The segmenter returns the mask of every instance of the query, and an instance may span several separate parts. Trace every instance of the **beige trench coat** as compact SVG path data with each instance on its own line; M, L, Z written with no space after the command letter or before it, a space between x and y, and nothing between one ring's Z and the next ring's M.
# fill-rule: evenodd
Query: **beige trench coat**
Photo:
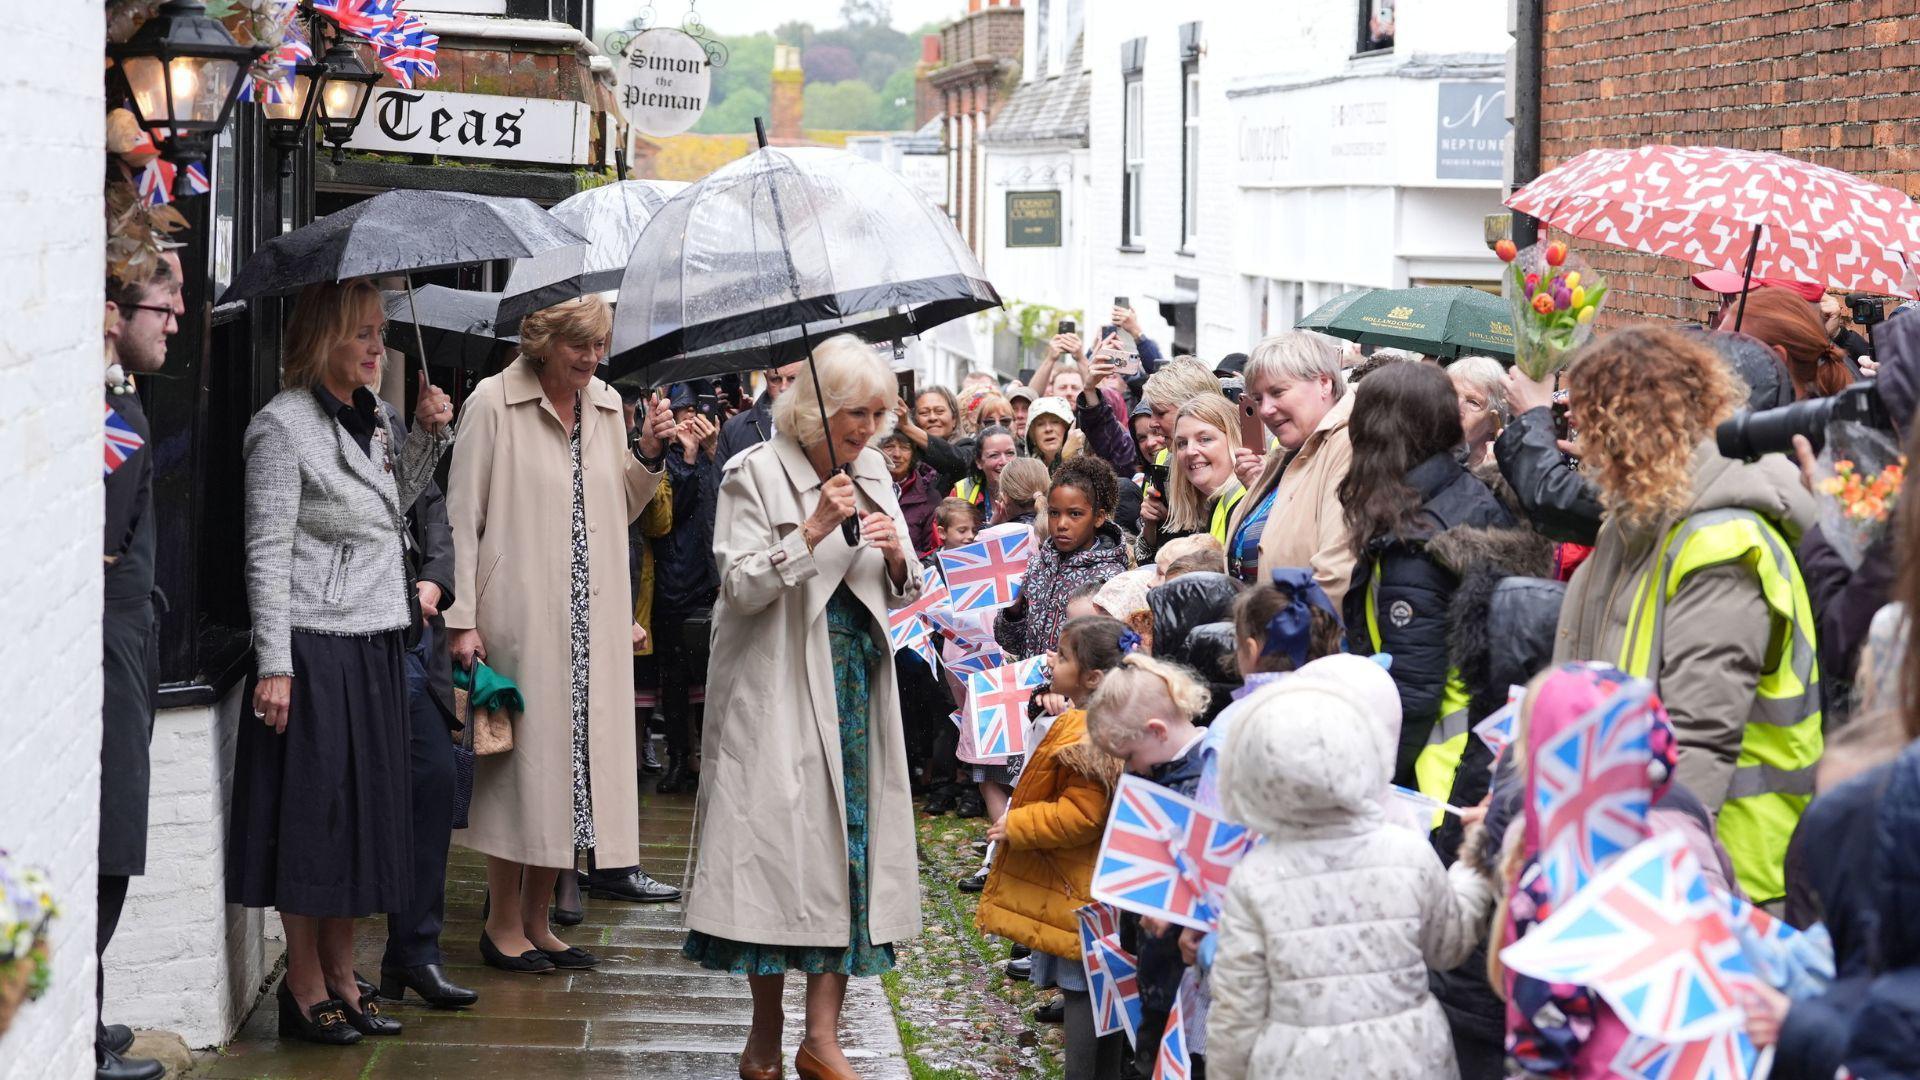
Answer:
M469 828L455 832L454 842L489 855L542 867L570 866L574 859L571 735L570 596L572 477L566 430L525 357L478 385L464 404L446 497L455 546L455 603L444 614L449 631L478 628L488 664L518 684L528 707L515 723L514 750L477 759ZM597 861L603 866L631 866L639 862L628 525L644 509L661 480L629 452L618 393L596 378L582 394L582 462L590 586L589 695L589 762Z
M1277 446L1269 451L1259 476L1235 508L1228 526L1229 543L1239 531L1242 521L1277 484L1279 490L1260 537L1259 580L1268 581L1274 568L1309 567L1337 610L1352 580L1355 560L1337 490L1351 463L1352 452L1348 428L1355 392L1350 388L1330 408L1290 463L1286 463L1287 450Z
M714 614L697 814L697 861L686 907L685 926L710 935L756 944L843 947L849 945L851 924L841 746L825 607L843 580L866 610L884 655L886 614L918 597L920 575L911 562L904 587L893 588L881 555L869 547L849 548L837 531L809 553L800 527L819 502L820 481L798 442L784 434L737 455L724 466L714 545L722 583ZM868 837L870 941L894 943L917 935L921 926L913 810L894 665L883 661L870 672ZM860 512L884 511L895 519L904 552L912 550L883 457L867 448L852 466Z

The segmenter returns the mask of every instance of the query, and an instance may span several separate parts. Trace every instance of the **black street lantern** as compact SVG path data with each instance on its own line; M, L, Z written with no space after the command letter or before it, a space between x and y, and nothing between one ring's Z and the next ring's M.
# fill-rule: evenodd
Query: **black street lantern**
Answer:
M340 158L344 145L357 127L370 100L373 86L379 79L379 74L368 70L354 50L337 37L322 58L327 70L327 77L318 97L318 114L324 140L334 147L336 161Z
M213 137L225 126L248 68L266 49L238 44L223 26L207 15L200 0L168 0L124 43L109 46L108 53L121 69L131 95L133 112L144 129L153 136L164 158L178 166L205 159ZM182 167L177 183L185 183L186 169Z
M304 61L294 65L291 77L286 81L290 91L281 102L260 101L265 129L270 142L279 153L280 175L285 178L291 172L291 156L307 137L316 107L324 94L329 74L328 66L324 62Z

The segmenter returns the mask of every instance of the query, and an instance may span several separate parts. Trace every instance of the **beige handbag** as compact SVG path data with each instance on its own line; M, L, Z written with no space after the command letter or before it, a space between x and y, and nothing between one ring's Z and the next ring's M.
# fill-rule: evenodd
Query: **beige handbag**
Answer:
M512 712L502 709L474 708L470 703L468 690L454 689L456 717L464 726L457 736L459 742L477 756L485 756L511 751L514 746Z

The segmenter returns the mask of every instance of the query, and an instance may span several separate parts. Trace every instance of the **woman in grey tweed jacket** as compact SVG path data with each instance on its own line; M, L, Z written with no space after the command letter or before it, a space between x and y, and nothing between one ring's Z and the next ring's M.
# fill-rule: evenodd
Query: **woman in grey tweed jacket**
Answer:
M354 917L403 908L410 885L410 805L404 637L412 617L402 551L406 510L426 485L450 440L451 403L422 379L413 431L406 435L396 412L373 396L384 357L380 295L367 281L310 286L300 295L287 328L283 388L254 418L246 432L246 573L258 665L253 722L240 726L227 872L229 902L280 909L287 934L288 972L279 991L280 1034L339 1045L400 1028L356 991L352 954Z

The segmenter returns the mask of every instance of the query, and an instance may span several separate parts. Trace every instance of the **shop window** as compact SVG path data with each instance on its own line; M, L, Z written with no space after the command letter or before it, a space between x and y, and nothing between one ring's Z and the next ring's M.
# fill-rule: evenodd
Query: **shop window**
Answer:
M1194 248L1198 232L1200 148L1199 129L1200 101L1200 79L1197 60L1184 63L1182 130L1182 251Z
M1357 54L1391 52L1394 46L1396 0L1358 0L1358 29Z
M1122 44L1123 97L1122 130L1123 169L1121 246L1130 250L1144 246L1145 218L1143 178L1146 159L1144 109L1143 63L1146 43L1144 38L1136 38Z

